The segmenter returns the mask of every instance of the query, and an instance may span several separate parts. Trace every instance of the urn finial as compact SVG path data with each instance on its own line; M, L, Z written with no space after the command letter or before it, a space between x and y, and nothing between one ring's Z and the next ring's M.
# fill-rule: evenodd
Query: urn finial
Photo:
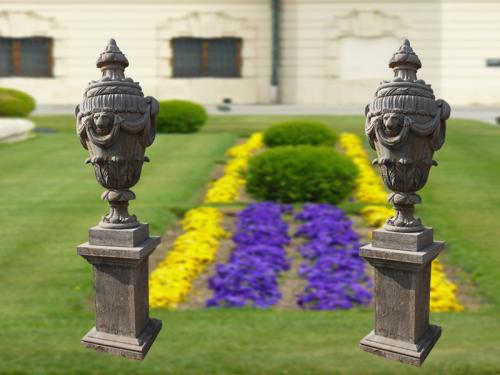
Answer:
M389 61L389 67L393 69L394 73L395 81L399 80L406 81L414 81L417 79L416 74L417 70L422 66L420 60L413 50L408 39L404 39L401 46L399 48L393 55Z
M129 64L128 60L118 47L115 40L111 38L108 43L104 50L97 59L96 66L101 69L102 73L102 78L107 77L110 79L124 79L124 70Z

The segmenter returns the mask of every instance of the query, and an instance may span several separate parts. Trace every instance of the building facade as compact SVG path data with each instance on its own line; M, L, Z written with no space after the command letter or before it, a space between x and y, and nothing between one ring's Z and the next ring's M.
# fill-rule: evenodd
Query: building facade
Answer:
M318 106L347 106L367 103L379 81L391 75L386 63L403 38L407 37L425 65L420 72L421 77L433 83L435 91L455 105L500 105L496 87L500 87L500 70L495 59L500 58L500 2L493 0L470 1L460 0L388 0L384 1L334 0L111 0L103 1L41 0L5 0L0 5L0 86L20 89L31 94L42 104L69 104L78 102L89 77L98 75L94 62L110 37L114 38L131 63L126 73L140 82L145 92L161 99L182 98L209 104L219 103L227 97L237 104L267 104L276 103Z

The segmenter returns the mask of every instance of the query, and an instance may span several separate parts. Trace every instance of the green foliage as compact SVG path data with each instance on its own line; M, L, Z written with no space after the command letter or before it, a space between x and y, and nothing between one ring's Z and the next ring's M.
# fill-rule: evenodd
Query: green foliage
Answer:
M259 199L290 203L295 202L324 202L336 204L348 197L354 189L357 170L351 159L337 153L333 148L304 145L305 146L288 146L272 148L250 160L247 178L247 191Z
M26 117L35 109L36 103L33 97L24 92L12 89L6 88L0 88L0 117Z
M166 101L161 101L159 113L157 117L157 126L158 132L165 133L193 133L198 131L207 120L208 118L206 111L202 105L190 101L180 100L168 100Z
M306 120L294 120L278 123L273 125L264 132L264 142L268 147L272 147L290 145L318 145L332 146L337 142L338 136L335 131L323 123L315 120Z

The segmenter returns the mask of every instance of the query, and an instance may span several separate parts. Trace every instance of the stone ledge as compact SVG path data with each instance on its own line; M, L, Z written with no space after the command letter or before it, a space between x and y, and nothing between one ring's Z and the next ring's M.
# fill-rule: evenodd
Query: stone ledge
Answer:
M384 357L388 359L420 367L441 335L441 328L438 326L430 325L426 332L416 344L409 343L392 339L377 335L372 331L360 341L359 345L362 350Z
M437 241L419 251L398 250L374 247L372 244L365 245L359 249L359 255L375 266L402 269L418 269L426 265L439 255L445 246L444 242Z
M77 254L85 258L93 263L99 263L103 261L115 262L126 261L130 261L134 262L139 261L149 256L153 250L157 247L160 242L160 237L156 236L153 236L144 241L141 245L142 246L130 247L95 245L91 245L87 242L78 246L77 249Z
M412 251L416 252L421 250L433 243L433 228L426 228L422 231L418 232L393 232L382 229L377 229L372 232L372 245L375 247L389 249Z
M28 136L31 130L33 130L35 126L33 122L29 120L22 118L14 118L2 117L0 120L0 142L14 142L26 139Z
M162 321L155 319L150 319L148 324L141 334L137 338L98 332L95 327L93 328L82 338L81 343L86 347L102 352L104 352L136 360L143 360L147 354L151 346L155 340L162 327Z
M141 223L138 227L127 229L108 229L96 226L89 229L89 244L92 246L102 246L125 247L135 247L143 243L147 239L149 238L149 227L147 223Z

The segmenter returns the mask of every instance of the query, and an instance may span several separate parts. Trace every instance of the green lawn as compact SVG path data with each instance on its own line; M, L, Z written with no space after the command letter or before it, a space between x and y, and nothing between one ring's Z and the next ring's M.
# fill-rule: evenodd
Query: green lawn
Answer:
M372 328L372 310L319 312L232 310L210 310L183 312L152 311L152 316L163 319L164 327L146 360L140 363L96 353L81 346L78 340L93 326L91 267L76 255L76 245L86 240L86 229L97 222L107 207L98 199L101 191L89 166L82 164L87 154L81 147L73 130L74 120L69 116L35 118L40 127L57 128L61 133L40 136L21 143L0 146L0 192L2 212L0 219L0 286L0 373L81 374L342 374L499 374L500 368L500 280L496 275L500 267L500 250L495 240L496 227L500 226L500 175L495 169L500 163L500 128L470 121L450 121L446 146L435 157L441 164L432 171L428 185L422 193L423 205L418 210L427 225L436 226L436 238L448 241L449 249L443 256L448 263L460 266L470 274L486 304L478 311L432 314L431 321L443 326L443 335L422 369L414 369L369 355L357 349L357 341ZM147 153L152 162L144 166L142 180L135 189L137 201L131 203L131 212L151 224L153 233L160 234L174 218L174 214L195 204L214 164L239 135L244 135L285 117L271 116L215 116L198 135L161 135ZM320 116L336 129L362 133L363 121L361 117Z
M274 123L298 118L319 120L341 131L350 131L354 128L357 130L363 129L359 126L365 122L358 116L285 116L281 115L259 116L220 115L210 116L207 123L201 130L202 133L220 133L227 132L236 134L242 136L247 136L256 131L261 131ZM62 116L33 116L32 118L40 128L56 130L60 132L75 132L75 117L67 114Z

